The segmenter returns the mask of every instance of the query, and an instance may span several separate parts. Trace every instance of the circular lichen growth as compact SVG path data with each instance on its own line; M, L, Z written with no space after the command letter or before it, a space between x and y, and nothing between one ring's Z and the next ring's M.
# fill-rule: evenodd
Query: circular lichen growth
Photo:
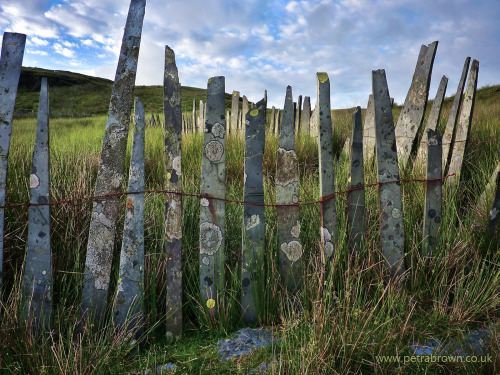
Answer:
M208 160L212 162L217 162L221 161L222 156L224 152L224 148L222 144L218 141L211 141L206 144L205 149L205 154Z
M327 73L323 72L318 72L317 75L317 77L320 83L324 83L328 81L329 78L328 77Z
M290 261L295 262L301 258L302 254L302 245L297 241L292 241L290 242L281 244L281 252L282 250Z
M205 222L200 225L200 253L210 255L212 255L218 251L221 246L222 242L222 234L220 228L214 224Z
M258 115L258 109L254 109L250 111L250 115L254 117Z

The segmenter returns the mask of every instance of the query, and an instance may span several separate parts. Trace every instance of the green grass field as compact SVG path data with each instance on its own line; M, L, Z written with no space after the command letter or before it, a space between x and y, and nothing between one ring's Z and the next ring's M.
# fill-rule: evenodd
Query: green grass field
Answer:
M466 329L500 322L500 243L487 235L487 210L475 210L475 203L499 161L500 143L471 143L467 152L460 190L444 192L440 239L435 257L425 261L421 256L425 185L420 182L402 183L406 262L409 273L405 287L398 289L388 276L379 246L378 195L376 187L366 188L367 239L364 256L352 263L346 237L347 197L344 193L336 199L340 241L326 276L320 258L319 204L301 206L301 238L304 248L303 290L299 296L300 313L296 312L278 280L278 246L275 207L266 207L266 277L263 282L261 326L272 329L282 340L280 344L235 361L220 363L215 352L216 341L245 325L239 320L238 269L242 248L242 204L226 203L226 293L220 300L219 316L213 319L205 315L198 298L198 252L199 198L183 198L183 222L184 338L173 345L164 340L165 306L164 195L146 193L145 244L145 292L146 334L140 344L131 345L124 331L113 332L110 325L98 332L83 321L83 333L77 333L79 318L78 310L92 202L88 201L72 205L56 205L51 208L51 234L54 276L54 329L51 335L36 340L19 318L19 284L27 239L28 207L6 209L3 319L0 331L0 374L129 374L169 362L176 363L178 374L245 374L260 363L275 359L278 363L272 373L291 374L467 374L500 373L500 334L492 337L491 363L377 363L376 356L412 355L407 346L415 342L425 343L429 337L461 337ZM90 114L90 108L101 108L90 118L50 118L51 202L93 195L111 88L104 80L61 85L51 84L50 99L56 113L72 107L59 98L82 86L102 85L108 96L107 102L82 93L84 100L74 104L74 112ZM16 118L13 125L7 184L7 204L29 202L29 180L36 125L36 118ZM500 140L500 89L496 86L482 88L477 95L471 134L471 140ZM319 200L318 154L315 139L300 134L297 138L301 202ZM146 190L164 189L163 129L147 128L145 166ZM183 189L190 193L199 193L203 134L183 135L182 153ZM228 137L226 163L227 198L243 200L244 143L240 138ZM341 149L350 132L350 113L349 109L332 111L336 155L335 174L337 192L347 188L348 159ZM275 185L277 138L268 134L264 157L265 203L275 203ZM136 94L150 107L161 113L162 88L136 87ZM25 85L20 87L17 111L29 107L37 96ZM183 111L190 112L193 98L202 98L206 90L183 88ZM446 98L438 130L443 131L453 98ZM365 183L376 182L375 165L365 165ZM403 170L401 179L422 178L424 173ZM123 215L118 228L116 249L119 253L123 228ZM130 133L126 166L130 161L131 139ZM128 179L128 166L124 172L124 192ZM393 109L396 121L401 107Z

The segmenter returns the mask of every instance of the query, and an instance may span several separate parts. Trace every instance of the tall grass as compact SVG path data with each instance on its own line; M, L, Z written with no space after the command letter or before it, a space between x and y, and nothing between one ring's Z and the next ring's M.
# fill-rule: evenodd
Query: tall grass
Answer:
M277 275L279 260L275 207L266 207L265 270L261 295L260 324L272 328L282 339L280 344L234 363L220 364L213 352L214 341L245 325L240 321L240 266L243 243L242 233L243 205L226 202L226 288L217 301L217 316L213 316L199 302L199 199L183 196L183 265L184 339L173 345L165 345L163 323L168 317L165 306L164 195L146 193L145 230L145 293L144 300L146 333L135 345L124 330L116 332L109 326L97 332L86 322L81 322L78 309L91 209L91 201L52 206L52 246L54 270L54 330L40 340L32 335L29 327L18 318L19 283L27 236L27 207L6 209L3 317L0 330L0 372L10 373L79 374L107 374L132 372L169 361L176 362L180 373L241 373L274 356L279 364L270 372L287 374L410 373L461 373L500 372L499 349L490 349L495 362L483 364L377 363L377 355L410 355L409 344L434 336L461 336L465 327L499 323L500 289L500 254L497 241L486 236L486 214L471 207L498 162L500 143L482 143L469 145L461 190L444 192L441 228L435 256L423 259L421 255L425 185L420 182L402 183L405 244L407 270L403 289L388 275L380 249L378 192L376 187L366 188L366 244L362 257L352 258L347 239L347 195L336 196L339 236L332 261L325 268L320 257L319 204L301 205L301 238L304 250L302 288L295 298L287 294ZM87 119L50 119L51 202L93 195L106 116ZM29 178L36 123L33 119L19 119L14 122L8 172L7 203L29 202ZM319 200L318 154L315 140L303 134L297 136L300 201L309 202ZM163 129L146 128L145 173L147 190L164 190ZM232 136L227 139L226 160L226 195L228 199L243 200L244 143L242 137ZM182 147L183 190L189 193L199 193L203 134L183 135ZM337 161L334 167L336 191L347 189L348 157L340 150L350 131L350 110L333 111L334 139ZM497 102L482 106L476 103L471 138L477 140L500 139L500 106ZM265 203L275 203L275 180L278 139L268 131L263 166ZM376 182L376 166L365 165L365 183ZM122 191L126 191L131 140L130 136ZM423 176L407 168L400 174L404 180ZM116 248L120 248L123 229L123 215L118 226ZM446 118L450 105L446 103L441 118ZM394 108L395 119L401 108Z

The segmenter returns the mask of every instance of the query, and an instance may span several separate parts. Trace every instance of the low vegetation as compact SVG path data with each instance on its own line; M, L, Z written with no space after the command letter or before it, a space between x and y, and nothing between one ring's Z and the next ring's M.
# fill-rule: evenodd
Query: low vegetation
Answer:
M266 273L263 286L260 326L270 329L283 340L279 343L236 361L220 362L215 351L216 341L245 326L239 319L239 263L241 259L243 205L235 203L226 203L226 293L219 301L219 317L208 317L199 306L198 262L199 198L183 197L183 218L184 338L175 344L169 344L164 340L165 305L164 194L146 193L145 244L145 334L135 343L125 330L114 332L110 323L99 331L80 318L78 310L92 204L90 200L51 206L51 233L54 275L54 328L50 335L36 337L19 317L19 285L27 237L28 207L6 208L3 314L0 329L0 374L130 374L168 362L174 362L178 374L245 374L260 363L276 360L278 364L267 373L296 374L475 374L500 372L500 333L492 334L491 363L403 363L402 357L414 354L408 347L415 342L423 344L431 337L462 337L466 329L500 324L500 255L498 239L488 237L486 211L475 209L476 201L499 160L500 141L469 144L461 188L457 191L446 190L444 196L440 240L435 257L423 259L421 255L425 185L421 182L402 183L406 261L408 274L403 288L398 288L385 269L379 243L377 187L366 188L367 241L362 256L354 259L349 251L346 228L347 196L341 193L336 200L339 223L339 242L331 263L324 267L320 258L319 204L301 206L301 239L304 246L304 265L303 288L295 303L279 284L276 208L266 206ZM106 121L107 105L100 109L90 94L78 94L83 100L58 105L57 90L102 86L109 98L98 105L109 102L110 86L105 80L84 82L51 88L50 97L55 112L71 109L79 113L96 110L91 118L50 118L51 202L92 196ZM29 180L36 125L36 118L15 118L13 126L7 188L7 204L29 202ZM479 89L470 138L474 140L500 140L500 87L496 86ZM297 139L301 202L319 200L318 154L315 140L301 134ZM164 189L163 129L147 127L145 164L146 190ZM203 134L182 135L182 162L184 192L199 193ZM332 111L336 153L335 174L337 191L347 190L348 159L341 149L350 132L350 109ZM230 136L227 142L227 195L228 199L243 200L243 178L244 144L241 138ZM265 203L274 203L277 138L267 133L264 163ZM162 88L136 88L136 94L154 109L161 113ZM192 98L203 98L204 90L183 87L183 111L192 111ZM29 88L22 86L16 110L30 107ZM376 169L373 163L365 166L366 183L376 182ZM452 101L447 98L438 130L443 131ZM423 178L423 173L406 169L401 174L402 179ZM130 133L124 182L128 180L132 135ZM123 215L117 237L115 254L119 254L123 229ZM376 356L400 356L400 362L379 362ZM396 120L401 108L393 109ZM71 91L64 91L67 98L72 98Z

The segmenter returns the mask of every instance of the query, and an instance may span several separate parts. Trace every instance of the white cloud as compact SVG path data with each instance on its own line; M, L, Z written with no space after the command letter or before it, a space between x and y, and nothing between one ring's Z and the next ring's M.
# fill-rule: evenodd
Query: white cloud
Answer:
M59 54L69 58L73 58L75 56L75 52L74 51L64 47L60 44L55 42L54 47L55 52Z
M27 50L26 53L35 55L46 56L48 55L48 53L44 51L38 50Z
M27 40L35 45L40 46L48 46L49 42L46 40L35 37L32 37Z

